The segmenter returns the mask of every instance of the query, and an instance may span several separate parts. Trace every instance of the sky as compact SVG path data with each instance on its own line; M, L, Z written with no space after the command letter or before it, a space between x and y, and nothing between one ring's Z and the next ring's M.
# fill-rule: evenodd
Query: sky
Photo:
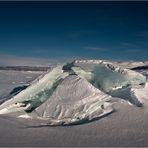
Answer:
M0 1L0 59L6 60L11 61L11 57L17 57L39 59L52 59L56 60L63 59L75 59L79 58L96 59L130 60L148 60L148 1L142 1L144 2L136 1L131 2L129 1L92 1L94 2L88 1L71 1L60 2L62 1L26 2L23 1L19 2L4 2Z

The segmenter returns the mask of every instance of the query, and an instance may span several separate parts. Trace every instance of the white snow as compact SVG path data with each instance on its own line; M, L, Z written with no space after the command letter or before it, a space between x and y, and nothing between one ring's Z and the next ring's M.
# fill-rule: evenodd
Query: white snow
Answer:
M143 100L148 99L148 82L146 83L144 88L135 89L134 92L135 96L138 96L136 97L142 100L145 99Z

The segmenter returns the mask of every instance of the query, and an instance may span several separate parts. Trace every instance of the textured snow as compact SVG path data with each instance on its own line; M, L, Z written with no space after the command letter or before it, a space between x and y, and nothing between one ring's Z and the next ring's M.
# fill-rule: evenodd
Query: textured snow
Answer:
M74 75L67 77L59 86L55 92L50 99L49 99L43 104L35 110L35 113L45 120L46 119L50 119L48 123L49 124L58 124L56 125L63 124L67 124L79 122L82 120L90 120L99 117L112 111L114 110L111 106L112 105L109 101L111 100L111 97L97 89L89 83L86 80Z

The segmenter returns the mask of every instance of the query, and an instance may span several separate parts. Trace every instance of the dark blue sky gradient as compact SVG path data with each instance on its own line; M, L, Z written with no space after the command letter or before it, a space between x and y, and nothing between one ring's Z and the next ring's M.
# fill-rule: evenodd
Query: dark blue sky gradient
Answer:
M148 60L148 2L116 2L79 2L52 2L0 2L0 54L42 58L75 58L79 57L92 58L115 59Z

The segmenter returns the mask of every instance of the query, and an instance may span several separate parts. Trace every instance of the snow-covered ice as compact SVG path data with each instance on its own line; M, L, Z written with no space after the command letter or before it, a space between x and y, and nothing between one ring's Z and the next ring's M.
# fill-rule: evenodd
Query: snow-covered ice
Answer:
M66 125L71 124L80 123L94 119L113 112L113 103L118 100L123 99L137 106L141 106L142 102L142 99L147 97L147 93L142 93L147 91L147 86L146 77L138 72L133 71L129 69L122 68L130 64L120 64L121 65L125 65L120 67L119 64L107 61L97 60L79 60L63 66L58 66L54 68L45 74L42 75L30 84L30 86L13 97L9 100L0 105L0 114L4 114L11 115L13 112L13 116L19 117L24 118L29 118L41 120L41 124L56 125ZM136 67L140 65L144 66L144 63L136 63L130 65L135 65Z

